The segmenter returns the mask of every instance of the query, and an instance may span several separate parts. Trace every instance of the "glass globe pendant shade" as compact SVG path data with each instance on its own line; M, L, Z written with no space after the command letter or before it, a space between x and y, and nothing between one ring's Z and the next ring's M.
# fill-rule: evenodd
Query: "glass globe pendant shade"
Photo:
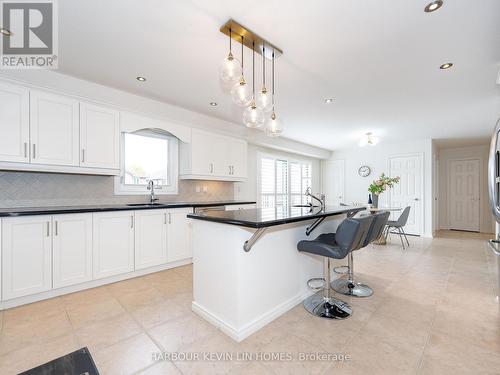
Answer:
M257 128L261 127L264 123L265 119L264 113L261 109L256 106L255 101L252 100L251 105L244 110L243 117L243 121L245 125L250 128Z
M283 126L282 122L278 119L274 111L273 112L267 121L266 120L265 129L266 135L273 137L275 137L280 136L283 130Z
M219 77L222 84L224 86L228 84L233 84L237 83L242 75L241 62L232 55L230 52L229 54L222 62L219 69Z
M267 90L265 86L264 85L257 95L256 102L257 107L261 109L266 113L271 111L272 109L272 97L271 93Z
M251 102L252 98L252 94L251 89L245 81L244 77L241 75L240 81L235 84L231 90L231 96L234 103L242 107L248 106Z

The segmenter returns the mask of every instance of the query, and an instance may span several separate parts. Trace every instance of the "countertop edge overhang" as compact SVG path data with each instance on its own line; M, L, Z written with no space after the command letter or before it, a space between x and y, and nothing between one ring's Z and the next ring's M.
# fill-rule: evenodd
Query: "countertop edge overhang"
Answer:
M345 209L339 210L323 211L312 214L287 218L259 222L233 219L215 216L211 216L210 213L196 214L188 214L187 217L192 219L219 223L239 226L257 229L293 223L310 220L351 213L352 214L366 210L366 207L346 207Z
M23 216L46 215L99 212L118 211L131 211L157 209L180 208L198 208L250 204L256 204L256 201L217 201L213 202L174 202L162 204L148 205L149 204L131 206L124 204L119 205L73 206L33 207L0 208L0 217L14 217Z

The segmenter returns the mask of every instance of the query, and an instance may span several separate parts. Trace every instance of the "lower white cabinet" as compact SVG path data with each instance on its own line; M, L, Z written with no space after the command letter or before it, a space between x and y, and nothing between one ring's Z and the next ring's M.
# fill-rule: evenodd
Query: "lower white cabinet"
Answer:
M135 270L142 269L163 264L167 262L167 210L143 210L135 212Z
M190 219L187 218L187 214L192 213L192 208L180 208L176 209L167 209L167 250L168 256L167 258L169 262L190 258L192 257L191 240Z
M115 211L109 212L93 213L93 278L98 279L125 273L129 272L134 270L134 211Z
M56 215L52 217L53 237L53 288L58 288L77 284L92 280L92 213L84 214L72 214Z
M6 300L51 290L52 286L52 217L45 216L31 216L2 219L2 299Z

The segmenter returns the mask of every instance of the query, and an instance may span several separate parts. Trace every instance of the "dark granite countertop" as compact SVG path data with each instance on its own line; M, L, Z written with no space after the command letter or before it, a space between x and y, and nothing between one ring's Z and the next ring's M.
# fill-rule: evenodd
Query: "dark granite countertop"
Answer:
M182 208L191 207L195 208L232 205L247 204L255 204L255 201L244 201L231 200L227 201L191 202L181 202L155 203L153 206L146 203L142 204L103 205L62 206L36 207L1 208L0 209L0 217L24 216L35 215L44 215L77 213L115 211L130 210L160 209L173 208Z
M312 211L308 208L296 207L291 207L280 210L276 210L272 208L249 209L234 211L211 211L200 213L187 214L188 218L241 226L253 228L261 228L285 224L331 216L357 212L365 210L365 207L355 206L334 206L325 208L324 212L315 207Z

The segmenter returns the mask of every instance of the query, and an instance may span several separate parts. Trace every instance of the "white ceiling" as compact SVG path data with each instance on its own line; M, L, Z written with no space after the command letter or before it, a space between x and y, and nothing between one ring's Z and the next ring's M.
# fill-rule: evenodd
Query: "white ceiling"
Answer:
M219 87L218 68L228 49L228 40L218 28L230 18L237 20L284 50L276 65L277 93L277 111L285 123L285 137L329 149L353 148L364 133L371 131L384 142L426 138L463 140L469 138L476 140L488 137L500 113L500 86L495 83L500 63L500 0L447 0L441 9L433 13L424 13L423 8L429 0L359 0L355 1L335 0L260 0L256 1L212 0L199 1L175 0L74 0L59 2L60 71L68 74L164 101L231 121L241 127L241 111ZM454 62L454 68L442 72L438 67L444 62ZM135 80L139 74L148 78L145 84ZM250 51L246 51L246 68L250 67ZM336 98L332 104L323 104L326 97ZM209 101L219 102L218 107L209 107Z

